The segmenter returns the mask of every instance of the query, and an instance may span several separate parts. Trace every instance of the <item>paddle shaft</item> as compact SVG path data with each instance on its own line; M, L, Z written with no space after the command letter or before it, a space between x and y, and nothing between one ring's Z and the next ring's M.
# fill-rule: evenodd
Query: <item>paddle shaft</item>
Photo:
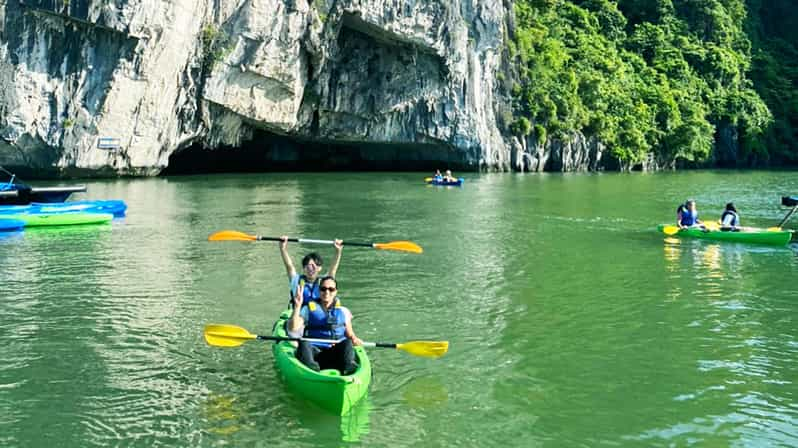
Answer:
M371 347L392 348L397 348L397 344L393 343L383 343L367 342L363 342L363 346L366 347Z
M300 238L287 238L287 242L292 242L312 244L334 244L334 241L330 240L303 239ZM367 247L374 247L374 244L370 243L353 242L345 241L342 243L345 245ZM257 241L282 241L282 238L273 237L269 237L257 235Z
M317 342L324 343L339 343L345 339L335 340L324 339L304 338L296 338L288 337L270 336L256 335L257 340L295 341ZM397 348L397 344L393 343L383 343L367 342L363 342L363 347L395 348Z
M314 342L331 344L338 343L345 339L336 340L332 339L302 338L271 336L255 335L258 340L286 341L298 341Z
M798 205L795 205L790 211L778 225L777 227L781 228L792 216L798 209Z
M288 341L304 341L308 342L331 343L338 343L344 340L344 339L337 340L306 338L281 337L277 336L270 336L256 335L256 339L261 340ZM367 342L363 342L363 347L395 348L397 348L397 343L383 343Z

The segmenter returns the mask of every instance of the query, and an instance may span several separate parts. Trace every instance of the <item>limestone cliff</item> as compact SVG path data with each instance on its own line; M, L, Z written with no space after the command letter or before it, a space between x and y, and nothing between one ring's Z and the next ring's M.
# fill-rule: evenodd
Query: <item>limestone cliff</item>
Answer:
M512 145L500 134L495 109L503 100L497 96L496 75L502 53L506 6L499 0L409 1L359 0L215 0L0 0L0 166L32 168L54 174L156 174L168 164L171 155L188 147L212 148L242 145L265 133L297 141L359 146L377 158L382 144L403 145L416 157L444 161L455 166L506 170L512 168Z

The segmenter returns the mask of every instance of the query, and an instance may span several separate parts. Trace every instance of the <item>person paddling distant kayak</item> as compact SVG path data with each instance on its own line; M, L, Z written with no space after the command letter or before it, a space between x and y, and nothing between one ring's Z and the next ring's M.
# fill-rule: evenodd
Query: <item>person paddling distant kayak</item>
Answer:
M720 221L722 231L723 230L729 230L733 231L738 229L740 226L740 222L738 213L733 203L726 203L725 209L721 216Z
M455 182L458 180L457 179L453 177L451 170L446 170L443 180L445 182Z
M298 287L294 295L292 315L287 322L287 332L290 337L300 337L328 339L340 342L330 343L300 341L296 353L297 359L312 370L337 369L344 375L348 375L354 372L358 366L355 360L354 346L363 345L363 341L356 336L353 330L351 322L351 312L346 308L342 306L337 296L337 282L332 276L326 276L321 279L319 290L321 295L319 299L303 303L301 297L302 292Z
M698 218L698 214L695 201L691 199L684 204L677 209L677 223L680 228L687 228L697 226L704 228L703 223Z
M289 294L293 302L293 294L298 290L302 290L303 303L320 298L319 285L319 280L323 265L322 257L318 253L312 252L304 256L302 260L303 275L299 275L296 271L291 259L287 251L288 236L280 236L281 240L279 243L280 251L289 280ZM337 270L341 259L343 246L343 240L337 239L333 241L337 252L336 257L327 275L333 277L337 274Z
M433 177L433 180L439 182L443 180L443 176L438 168L436 171Z

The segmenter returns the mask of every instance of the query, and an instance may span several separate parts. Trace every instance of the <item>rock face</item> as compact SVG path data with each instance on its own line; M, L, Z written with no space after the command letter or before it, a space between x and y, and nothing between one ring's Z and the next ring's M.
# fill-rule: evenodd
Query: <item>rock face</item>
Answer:
M605 150L604 145L594 137L588 138L580 133L575 133L569 140L548 139L541 145L531 138L526 138L521 142L514 138L513 145L514 149L512 161L514 168L519 171L531 171L535 172L548 171L596 171L605 168L606 158L602 160Z
M361 154L379 159L382 144L412 148L413 157L438 159L454 166L506 170L518 164L536 171L549 164L556 169L595 169L602 151L596 142L560 144L552 142L517 161L497 125L495 76L502 52L506 6L498 0L408 0L394 3L381 0L249 0L212 1L192 0L0 0L0 166L36 169L41 174L157 174L169 163L170 156L188 147L211 148L240 145L263 133L296 140L358 146Z

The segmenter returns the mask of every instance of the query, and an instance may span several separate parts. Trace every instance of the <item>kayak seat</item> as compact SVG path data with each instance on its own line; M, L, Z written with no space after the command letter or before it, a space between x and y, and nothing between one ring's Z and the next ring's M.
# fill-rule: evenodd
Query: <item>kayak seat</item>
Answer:
M328 376L341 376L341 373L336 369L323 369L325 370L322 370L318 373Z

